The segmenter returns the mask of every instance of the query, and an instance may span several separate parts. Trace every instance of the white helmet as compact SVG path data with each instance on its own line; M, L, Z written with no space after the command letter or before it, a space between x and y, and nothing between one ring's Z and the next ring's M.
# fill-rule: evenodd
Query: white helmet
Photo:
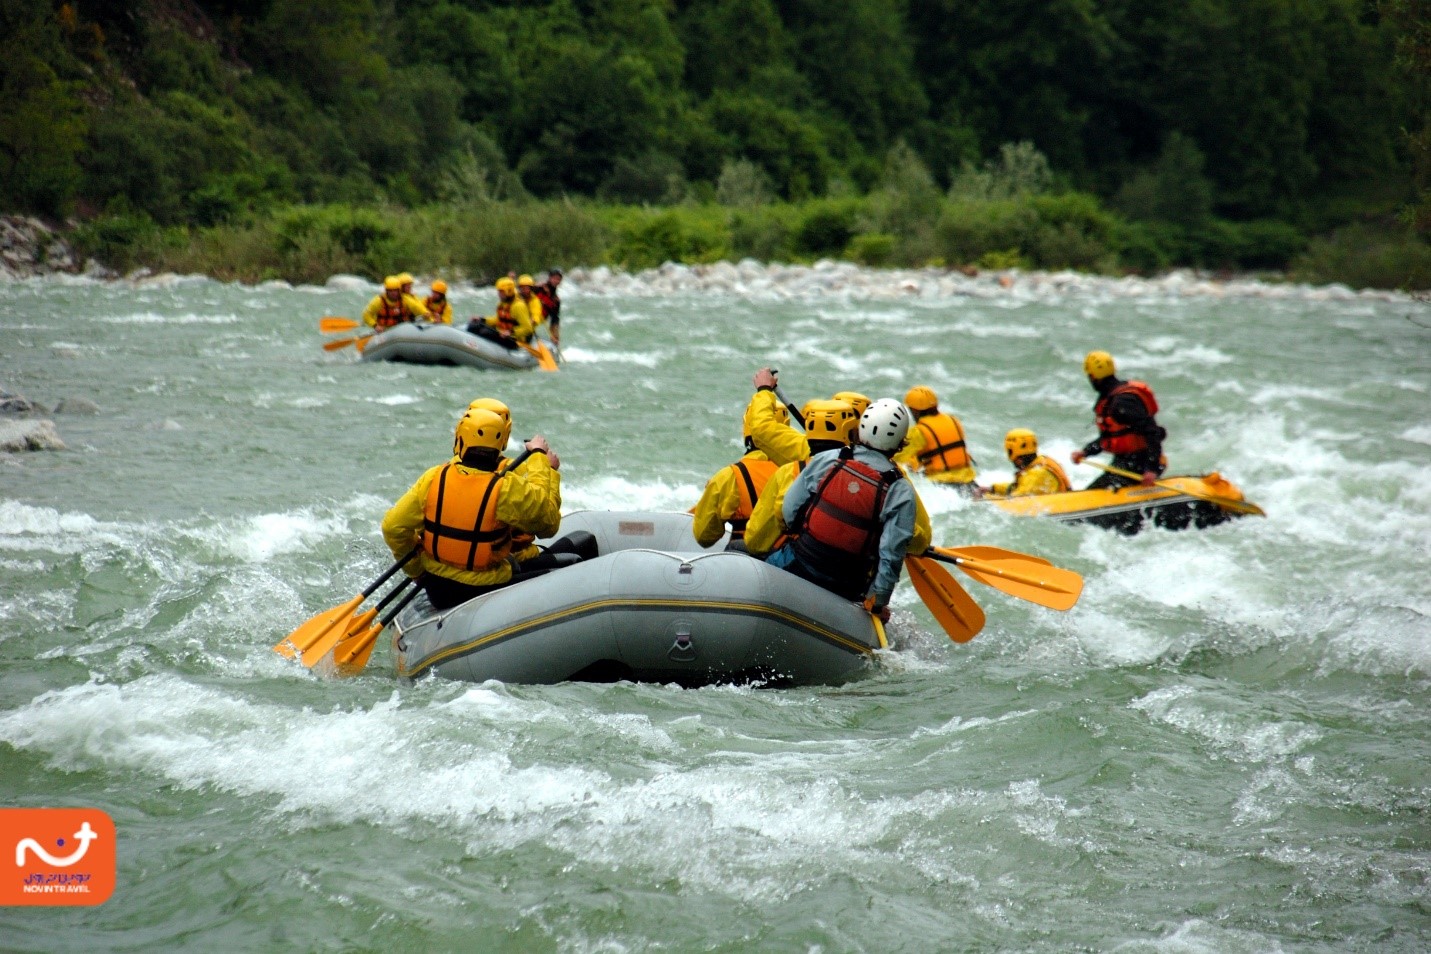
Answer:
M909 413L903 404L893 399L886 398L873 402L859 419L859 442L887 454L899 449L907 434L909 425Z

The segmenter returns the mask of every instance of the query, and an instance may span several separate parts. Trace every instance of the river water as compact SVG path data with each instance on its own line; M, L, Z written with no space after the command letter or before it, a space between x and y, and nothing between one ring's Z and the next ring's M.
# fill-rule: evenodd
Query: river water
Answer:
M710 279L680 268L636 277L577 271L566 284L565 365L558 375L356 363L353 351L322 352L315 319L359 312L369 286L249 287L188 278L106 283L52 279L5 285L0 303L0 383L42 402L88 397L101 413L56 418L67 451L0 455L0 803L11 806L99 806L117 822L119 886L102 907L0 909L0 947L7 950L740 951L1425 951L1431 944L1431 326L1431 309L1409 298L1330 290L1021 276L1011 284L839 270L743 270ZM518 434L545 433L563 458L564 508L686 509L711 473L738 455L739 419L755 368L774 363L793 401L853 388L878 398L928 383L963 420L986 478L1003 473L1001 434L1028 425L1059 459L1093 435L1082 354L1100 346L1158 390L1173 472L1222 471L1269 513L1202 531L1120 534L1004 515L919 481L943 545L993 544L1040 555L1086 575L1082 602L1058 614L967 581L989 622L974 642L953 645L902 583L891 632L899 643L866 675L840 687L776 690L619 684L536 686L395 680L386 644L358 679L325 681L270 651L300 621L355 594L391 561L377 531L383 512L422 470L446 456L456 415L475 396L496 395L512 406ZM459 316L491 309L487 291L453 287Z

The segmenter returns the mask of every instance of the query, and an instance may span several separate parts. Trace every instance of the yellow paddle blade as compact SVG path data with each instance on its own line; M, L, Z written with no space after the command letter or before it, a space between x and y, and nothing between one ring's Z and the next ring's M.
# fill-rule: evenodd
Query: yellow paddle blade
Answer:
M349 338L338 339L325 342L322 346L324 351L335 351L353 344L360 339L351 337Z
M381 622L341 641L333 650L332 658L335 675L345 678L358 675L366 666L376 645L378 637L385 627Z
M952 548L936 548L942 553L952 554L972 560L1020 559L1032 563L1048 566L1052 565L1051 561L1037 556L994 546L975 545L966 547Z
M378 614L380 608L374 607L352 618L346 627L344 639L356 635L372 625Z
M297 628L284 639L274 646L274 651L288 658L294 658L307 650L335 629L340 633L346 632L346 627L340 627L353 613L366 597L360 595L346 603L316 614Z
M535 346L519 341L520 346L535 357L541 370L555 373L559 368L549 349L544 342L539 342Z
M360 323L352 319L338 316L323 316L319 321L320 332L329 333L354 330L360 327Z
M325 632L302 652L301 659L303 665L312 668L325 656L332 651L337 644L348 636L349 630L349 625L336 625Z
M360 352L363 352L374 335L373 334L369 334L356 338L354 341L356 349Z
M1083 577L1076 572L1052 565L1042 559L1011 551L993 559L978 559L969 557L967 552L983 548L954 549L931 547L929 552L934 558L954 564L975 580L1011 595L1053 609L1063 611L1069 609L1077 602L1083 587Z
M985 614L978 605L947 571L928 558L907 556L905 563L916 591L936 620L955 643L969 642L985 625Z

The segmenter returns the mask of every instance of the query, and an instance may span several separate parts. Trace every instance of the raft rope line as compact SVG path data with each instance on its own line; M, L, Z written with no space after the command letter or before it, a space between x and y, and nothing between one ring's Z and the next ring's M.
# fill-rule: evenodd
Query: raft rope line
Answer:
M400 663L399 676L415 677L433 666L474 652L486 646L559 621L592 613L607 608L642 610L678 608L713 608L730 610L784 621L825 641L852 652L868 655L873 654L874 648L850 639L836 632L817 625L805 618L770 605L716 601L663 600L655 599L610 599L594 601L521 622L470 641L441 650L423 659L410 669Z

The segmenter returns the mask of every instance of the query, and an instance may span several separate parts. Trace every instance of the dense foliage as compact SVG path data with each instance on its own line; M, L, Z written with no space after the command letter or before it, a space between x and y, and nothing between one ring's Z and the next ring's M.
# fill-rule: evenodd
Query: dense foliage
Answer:
M1426 234L1426 0L904 0L130 0L7 0L0 8L0 210L100 218L112 241L181 225L268 229L271 210L297 205L419 209L571 199L612 205L713 206L726 210L719 247L763 249L749 222L755 211L788 227L762 242L772 254L837 254L870 261L934 261L1151 268L1177 263L1282 266L1313 236L1415 207L1418 161L1423 212L1407 219ZM609 214L603 254L616 261L633 240Z

